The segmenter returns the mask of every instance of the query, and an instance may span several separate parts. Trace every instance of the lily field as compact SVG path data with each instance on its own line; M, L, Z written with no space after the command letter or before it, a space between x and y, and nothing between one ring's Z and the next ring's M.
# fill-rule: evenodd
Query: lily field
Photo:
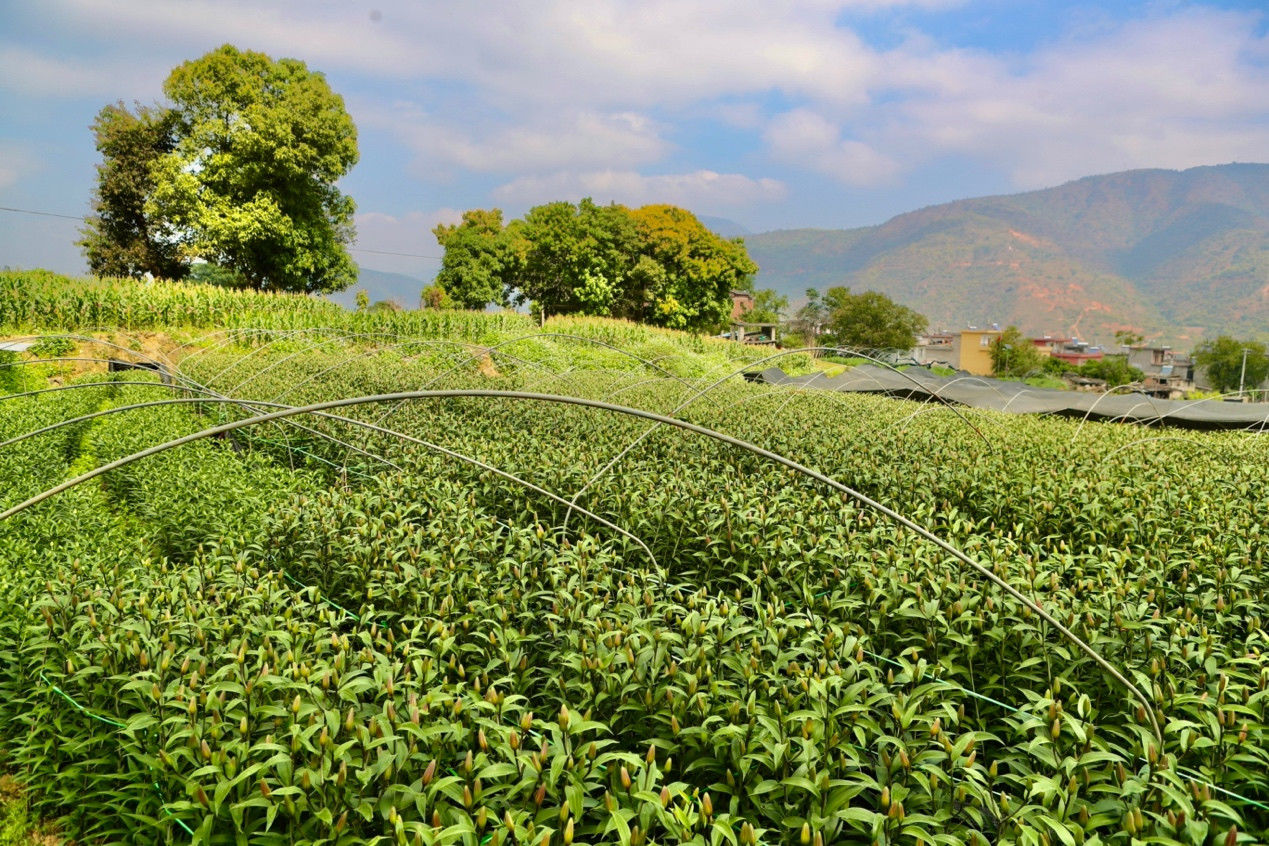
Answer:
M554 320L539 328L515 314L345 314L309 299L0 273L2 336L36 346L0 356L0 771L22 783L31 809L76 843L427 844L1225 844L1269 842L1269 636L1265 635L1268 441L1258 431L1209 433L1020 415L747 383L740 374L768 366L764 351L606 320ZM803 353L773 363L809 369ZM107 370L108 358L144 368Z

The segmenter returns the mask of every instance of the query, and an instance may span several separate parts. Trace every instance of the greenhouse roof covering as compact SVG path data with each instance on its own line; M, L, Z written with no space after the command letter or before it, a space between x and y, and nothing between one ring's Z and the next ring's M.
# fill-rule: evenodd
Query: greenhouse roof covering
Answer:
M901 371L874 365L859 365L832 377L822 373L791 377L778 368L770 368L760 373L763 380L773 385L850 392L881 393L918 400L945 401L976 408L1022 413L1043 413L1198 429L1236 429L1269 427L1269 403L1228 402L1219 399L1185 400L1158 399L1126 388L1098 393L1035 387L1022 383L963 374L949 377L939 376L919 367Z

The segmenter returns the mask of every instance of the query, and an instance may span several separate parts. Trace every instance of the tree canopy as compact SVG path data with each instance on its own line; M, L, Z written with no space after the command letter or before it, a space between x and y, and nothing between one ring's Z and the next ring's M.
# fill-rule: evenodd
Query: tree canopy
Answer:
M226 45L174 69L163 86L171 106L129 114L119 106L105 108L95 125L104 159L99 171L97 198L102 210L114 193L108 178L126 166L149 178L133 180L139 187L124 198L127 215L100 212L84 238L86 252L107 255L112 244L137 243L119 239L105 222L121 216L138 221L125 233L140 232L186 264L199 258L228 272L223 277L260 290L327 292L341 290L356 280L356 268L345 247L353 239L353 202L334 185L358 160L356 129L340 97L331 90L324 77L296 59L275 59ZM113 144L102 145L100 126L116 134L136 121L137 151L125 159ZM146 122L156 125L152 135L141 130ZM160 275L181 275L177 269Z
M908 307L897 303L884 294L874 291L866 291L856 294L847 287L831 287L813 306L816 315L822 318L829 344L860 350L909 350L915 345L916 336L927 328L928 322L924 316Z
M636 262L637 234L627 209L619 205L599 206L588 198L575 205L567 202L554 202L531 208L523 219L509 224L508 234L519 261L514 267L508 288L518 303L531 302L536 310L547 314L576 313L630 317L628 304L623 296L628 273Z
M508 304L504 281L517 259L504 229L501 209L471 210L463 213L461 223L451 225L441 224L432 229L437 241L444 250L441 268L434 283L440 290L426 298L430 307L439 307L446 297L457 307L480 310L490 303Z
M433 231L445 252L436 282L457 303L473 309L492 303L530 303L538 313L609 315L673 328L705 330L721 327L731 312L730 290L752 287L751 277L757 270L739 239L724 240L707 229L691 212L663 204L631 209L615 204L602 206L587 198L578 203L554 202L533 207L523 217L503 225L500 209L466 211L460 224L439 226Z
M1045 356L1017 327L1010 325L990 343L990 353L994 376L1025 377L1044 370Z
M1209 380L1218 391L1226 392L1256 388L1269 376L1269 358L1265 344L1257 341L1245 341L1222 335L1214 339L1205 341L1196 348L1194 354L1195 364L1205 369ZM1244 350L1246 350L1246 359L1244 372Z
M137 105L134 114L122 102L105 106L98 114L92 126L96 148L104 158L97 168L97 186L92 199L93 211L78 243L83 249L91 271L98 276L142 277L148 274L158 278L181 279L187 272L176 242L161 235L154 221L145 214L145 202L154 190L153 166L160 157L172 151L175 145L176 114L167 109Z
M741 239L723 239L704 226L691 212L669 205L649 205L632 212L638 228L642 258L650 259L645 265L646 284L642 278L638 287L641 294L644 321L672 328L702 329L720 326L730 315L732 289L750 289L758 267L749 257Z
M773 289L762 289L753 292L754 302L753 306L741 314L741 319L750 323L778 323L781 319L782 314L788 306L788 298Z

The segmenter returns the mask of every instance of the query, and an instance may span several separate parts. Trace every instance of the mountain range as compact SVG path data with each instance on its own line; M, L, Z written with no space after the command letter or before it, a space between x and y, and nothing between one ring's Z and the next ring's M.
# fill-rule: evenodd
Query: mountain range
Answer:
M1087 177L1057 187L1012 195L961 200L901 214L877 226L844 230L797 229L746 235L748 252L761 268L755 283L800 301L806 289L837 285L880 291L926 315L932 327L955 329L970 325L1015 324L1028 333L1078 336L1095 342L1110 340L1119 328L1139 332L1148 339L1188 348L1204 336L1223 333L1246 337L1269 335L1269 164L1229 164L1178 171L1150 169Z

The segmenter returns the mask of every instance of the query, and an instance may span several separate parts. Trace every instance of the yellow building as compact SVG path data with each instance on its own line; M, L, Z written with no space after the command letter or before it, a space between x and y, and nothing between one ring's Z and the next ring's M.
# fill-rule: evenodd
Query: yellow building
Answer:
M977 375L988 376L993 372L990 350L991 343L1002 334L999 329L982 330L970 329L959 332L954 342L954 358L958 369Z

